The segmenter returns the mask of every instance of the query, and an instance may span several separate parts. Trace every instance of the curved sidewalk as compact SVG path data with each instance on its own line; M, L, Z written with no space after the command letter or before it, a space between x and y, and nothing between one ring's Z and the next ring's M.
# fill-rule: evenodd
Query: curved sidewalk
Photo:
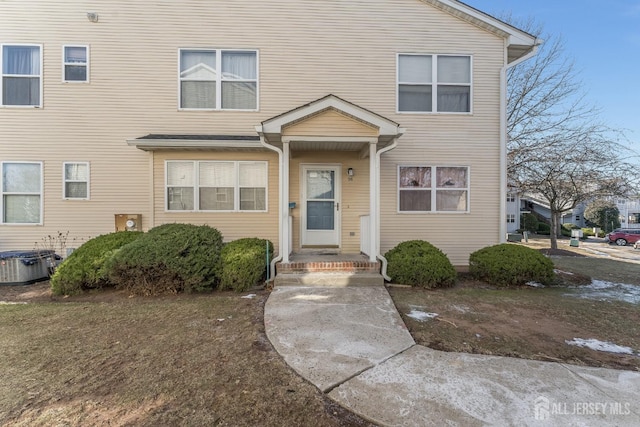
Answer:
M501 357L441 352L415 344L384 286L360 287L309 287L278 287L271 293L265 307L265 326L267 335L277 351L294 370L344 407L377 424L384 426L479 425L558 426L574 425L601 426L640 426L640 373Z

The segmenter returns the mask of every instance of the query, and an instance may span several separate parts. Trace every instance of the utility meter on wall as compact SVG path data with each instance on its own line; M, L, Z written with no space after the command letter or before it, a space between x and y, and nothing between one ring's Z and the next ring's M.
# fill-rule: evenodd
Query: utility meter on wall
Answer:
M126 222L126 228L130 230L136 228L136 224L135 220L131 219L128 219Z

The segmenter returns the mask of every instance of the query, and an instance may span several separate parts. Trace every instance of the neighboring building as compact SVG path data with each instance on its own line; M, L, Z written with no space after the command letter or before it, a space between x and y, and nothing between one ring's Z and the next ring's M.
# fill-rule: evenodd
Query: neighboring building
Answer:
M514 233L520 229L521 202L519 196L516 191L511 189L507 192L506 201L506 233Z
M332 247L348 253L365 252L372 260L403 240L426 239L445 251L455 265L465 265L472 251L504 240L506 203L506 69L535 53L536 38L455 0L334 0L298 2L281 0L92 2L7 0L0 2L0 134L1 186L0 250L33 248L34 242L62 230L78 241L115 230L115 225L146 230L163 223L184 222L218 227L227 241L249 236L270 239L283 259L304 247Z

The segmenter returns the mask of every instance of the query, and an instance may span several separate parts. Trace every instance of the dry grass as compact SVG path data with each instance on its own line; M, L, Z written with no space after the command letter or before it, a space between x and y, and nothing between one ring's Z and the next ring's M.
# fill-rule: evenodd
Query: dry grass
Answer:
M271 426L294 425L343 426L368 424L327 400L320 392L289 369L273 349L264 334L262 308L268 294L262 292L254 299L243 299L236 293L222 293L149 299L139 298L131 299L122 295L86 296L73 302L47 302L0 306L0 370L3 374L0 384L0 425L29 426L70 425L164 425Z
M495 289L464 277L455 288L426 291L418 289L392 288L390 292L396 305L416 342L439 350L498 355L532 359L568 362L573 364L634 370L640 370L640 309L637 304L618 302L589 300L568 296L565 288L541 288ZM552 257L556 267L564 271L585 274L597 279L621 283L640 285L640 265L606 259L581 257ZM595 339L633 348L637 355L628 355L600 352L568 345L564 342L574 338ZM406 315L415 309L438 314L437 321L420 322Z

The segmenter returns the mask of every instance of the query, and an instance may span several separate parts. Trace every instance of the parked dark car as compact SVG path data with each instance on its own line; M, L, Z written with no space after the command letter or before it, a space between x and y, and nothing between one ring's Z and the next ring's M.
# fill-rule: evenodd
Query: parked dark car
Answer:
M624 246L628 244L634 244L640 240L640 229L618 229L606 235L606 239L610 242L620 246Z

